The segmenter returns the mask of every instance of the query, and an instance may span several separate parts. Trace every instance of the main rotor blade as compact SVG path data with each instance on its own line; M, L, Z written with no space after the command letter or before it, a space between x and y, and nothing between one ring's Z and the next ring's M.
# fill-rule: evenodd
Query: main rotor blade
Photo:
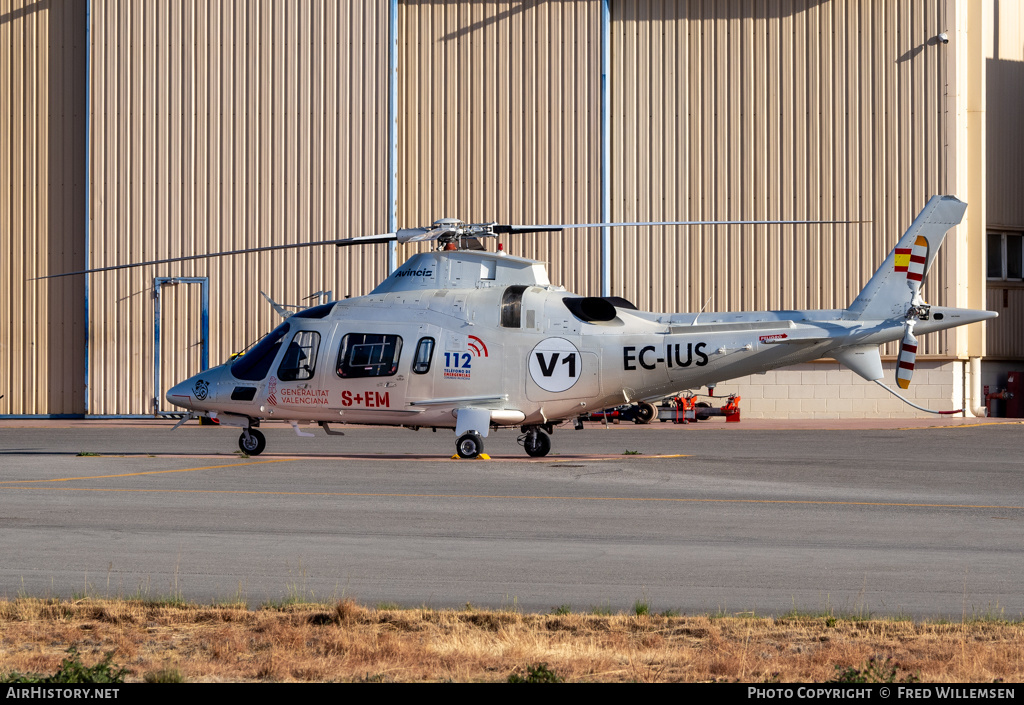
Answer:
M185 256L143 262L109 266L37 277L29 280L65 277L74 275L104 272L144 266L155 265L252 253L282 250L327 245L333 245L341 246L390 241L397 238L395 233L383 234L336 240L326 240L268 246Z
M731 225L813 225L836 224L859 224L871 221L854 220L848 221L787 220L747 220L725 221L699 221L664 221L618 222L574 224L518 225L498 225L493 228L496 234L513 233L546 232L556 232L566 229L612 227L653 226Z
M311 244L334 244L339 247L345 246L394 241L398 239L398 234L394 233L380 234L341 239L333 241L325 241L318 243Z
M397 241L401 243L426 241L436 239L443 231L436 228L410 228L408 229L399 229L397 235Z
M29 281L120 270L151 265L157 265L244 254L302 248L327 245L346 246L396 241L400 243L418 242L434 240L453 231L444 228L428 227L401 229L395 232L348 238L267 246L193 255L102 267L37 277ZM720 225L801 225L856 224L870 221L760 220L740 221L660 221L569 224L517 225L485 224L489 230L474 230L471 234L477 237L491 235L523 233L557 232L568 229L607 227Z

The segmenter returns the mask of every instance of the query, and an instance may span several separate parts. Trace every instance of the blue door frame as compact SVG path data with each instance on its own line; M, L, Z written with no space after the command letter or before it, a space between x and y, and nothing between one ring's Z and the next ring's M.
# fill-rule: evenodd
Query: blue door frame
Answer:
M161 368L161 292L163 286L172 286L180 284L201 284L201 349L200 372L209 368L209 282L207 277L156 277L154 281L154 396L152 400L153 416L180 415L181 412L161 410L162 391Z

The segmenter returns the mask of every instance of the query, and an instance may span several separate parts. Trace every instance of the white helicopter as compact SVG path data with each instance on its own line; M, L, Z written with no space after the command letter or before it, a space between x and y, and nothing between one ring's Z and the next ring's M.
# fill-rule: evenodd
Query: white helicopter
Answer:
M518 426L527 455L538 457L549 453L554 426L593 411L649 399L823 357L832 357L871 382L883 378L879 345L902 339L896 383L906 390L913 374L917 343L915 336L993 318L994 312L931 306L923 301L920 288L947 231L961 221L967 205L951 196L933 196L851 306L838 310L714 313L654 313L640 311L623 298L576 295L550 283L543 262L483 250L479 238L516 233L608 226L602 223L530 226L467 224L451 219L439 220L430 227L331 241L335 244L436 241L438 250L414 255L368 295L315 306L293 314L244 354L175 385L166 394L167 401L190 412L183 420L203 415L242 429L238 447L253 456L265 450L265 436L257 429L263 421L289 421L300 436L299 422L316 421L328 434L343 435L329 426L334 422L455 430L458 457L477 458L491 429ZM618 223L614 226L724 224L725 222ZM771 221L792 224L809 221Z

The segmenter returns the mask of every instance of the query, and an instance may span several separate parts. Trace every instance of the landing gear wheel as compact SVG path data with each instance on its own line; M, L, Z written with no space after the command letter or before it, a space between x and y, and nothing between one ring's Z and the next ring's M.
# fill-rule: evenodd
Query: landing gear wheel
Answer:
M551 446L551 441L549 436L541 431L537 430L527 434L524 440L524 447L528 455L532 457L541 457L545 456L550 452Z
M238 444L240 449L249 456L256 456L260 454L265 450L266 444L265 436L259 431L251 427L240 435Z
M711 404L707 402L698 402L695 404L694 415L694 421L699 421L708 420L711 416L709 412L700 412L699 409L711 409Z
M464 434L458 439L456 447L457 453L460 458L467 459L477 458L483 451L483 441L481 436L473 430Z
M637 405L634 417L637 424L649 424L657 417L658 413L656 408L651 404L647 402L642 402Z

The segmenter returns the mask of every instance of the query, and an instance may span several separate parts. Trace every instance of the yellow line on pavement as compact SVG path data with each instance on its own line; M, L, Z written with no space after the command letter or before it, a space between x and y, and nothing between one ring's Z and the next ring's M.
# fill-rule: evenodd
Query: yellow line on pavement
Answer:
M265 460L233 463L224 465L205 466L201 467L163 470L144 471L129 473L45 479L19 480L0 480L0 487L6 487L19 484L31 484L63 482L118 478L173 473L181 473L239 467L253 465L294 461L304 459L300 457L285 457ZM550 462L578 462L582 460L595 461L616 459L618 455L610 458L549 458ZM655 456L640 456L648 459L690 457L685 455L657 455ZM371 456L366 458L358 458L368 460L377 459ZM110 489L109 491L122 491Z
M283 458L279 459L235 463L224 465L206 466L202 467L151 471L144 471L132 473L48 479L34 480L6 480L0 481L0 487L16 483L44 483L116 478L171 473L181 473L208 470L239 467L243 466L291 461L296 458Z
M940 430L953 429L976 428L985 426L1006 425L1020 425L1024 424L1022 421L1002 420L1004 421L975 422L962 424L949 425L910 427L902 427L894 429L899 431L908 430Z

